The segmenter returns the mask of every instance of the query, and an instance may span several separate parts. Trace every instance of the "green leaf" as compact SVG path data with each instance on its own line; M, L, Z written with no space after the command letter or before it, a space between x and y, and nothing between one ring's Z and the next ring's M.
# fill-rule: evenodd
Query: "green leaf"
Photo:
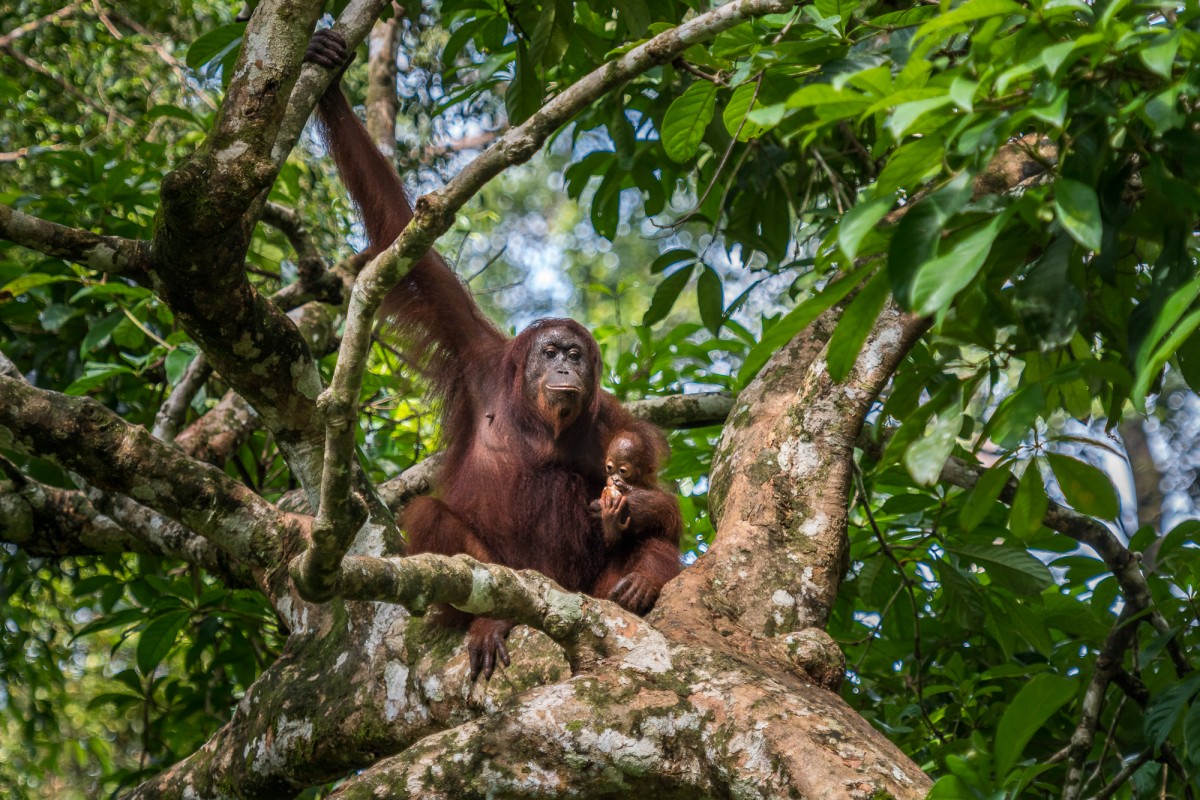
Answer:
M1167 689L1152 696L1146 710L1144 725L1148 745L1156 750L1165 742L1185 708L1188 702L1200 688L1200 673L1195 673L1180 681L1172 684Z
M0 302L13 299L38 286L71 281L79 281L74 275L52 275L41 273L30 273L14 279L0 288Z
M875 323L888 295L889 284L885 270L880 270L863 288L846 309L827 345L827 365L830 376L836 383L844 380L851 370L866 339Z
M744 142L761 136L770 126L752 121L749 117L752 111L766 107L782 104L786 99L793 83L784 79L773 77L771 73L764 73L761 77L761 83L757 80L751 80L737 87L722 112L722 120L729 134Z
M687 284L694 270L694 265L689 265L673 273L662 281L656 290L650 305L643 318L642 325L651 326L665 318L670 312L679 295Z
M947 551L972 562L986 571L994 584L1017 594L1034 595L1055 584L1053 575L1044 563L1023 549L986 543L966 542L947 545Z
M84 338L80 346L81 354L86 355L105 345L116 326L126 319L123 313L119 311L115 311L93 324Z
M971 198L972 190L969 174L965 170L946 185L915 203L902 218L890 242L887 266L894 296L901 307L912 308L912 283L919 269L926 263L934 258L943 228L951 217L962 209Z
M960 525L967 532L974 530L987 516L999 499L1000 495L1011 476L1011 472L1004 466L997 464L985 471L980 477L963 506L959 516Z
M904 451L903 462L909 473L921 486L933 486L940 476L942 468L952 452L958 434L962 427L962 397L958 394L949 406L938 412L934 422L922 438L914 442Z
M1172 77L1174 62L1180 43L1178 32L1158 34L1155 38L1155 43L1142 49L1139 54L1142 61L1151 71L1168 80Z
M650 270L651 274L657 274L677 264L685 262L694 262L699 259L697 255L693 250L687 249L673 249L660 254L651 265Z
M1040 349L1047 352L1065 346L1074 336L1083 313L1084 295L1071 278L1071 269L1076 245L1070 236L1058 234L1035 263L1030 267L1013 292L1013 305L1029 333L1034 336Z
M834 282L795 308L765 333L759 343L747 354L738 376L739 384L744 385L752 379L775 352L819 316L841 300L855 288L866 274L871 270L873 265L867 264Z
M930 136L914 140L901 146L893 153L877 179L875 190L877 197L892 193L902 188L912 192L929 176L941 170L944 146L936 137Z
M1034 383L1022 387L1001 401L985 428L988 438L1007 449L1012 449L1028 436L1038 417L1044 412L1045 394L1040 384Z
M1042 526L1048 507L1048 499L1037 462L1032 460L1028 465L1021 477L1010 510L1009 527L1018 538L1027 539L1033 536Z
M537 64L531 57L527 48L523 42L518 41L514 70L514 76L504 95L505 105L511 125L521 124L540 109L543 97L542 81L537 72Z
M871 105L871 99L850 89L837 89L830 85L818 83L805 86L790 95L786 102L787 107L795 109L807 109L813 111L821 120L834 120L856 117Z
M1108 476L1095 466L1071 457L1055 453L1048 453L1047 458L1065 498L1075 510L1087 515L1106 520L1116 519L1120 511L1119 501L1115 490Z
M1028 10L1010 0L969 0L951 11L940 14L920 27L913 38L915 42L941 30L951 27L997 16L1027 16Z
M189 620L191 612L186 609L167 613L151 621L140 634L136 650L136 659L139 672L144 675L150 675L171 650L180 631Z
M838 245L852 262L856 257L858 248L864 238L889 212L895 201L893 197L887 196L868 200L861 199L841 217L838 227Z
M1028 741L1059 709L1074 698L1077 692L1078 683L1076 679L1063 677L1050 673L1040 673L1029 680L1018 692L1006 709L996 730L995 745L996 775L1001 782L1016 763Z
M1197 763L1197 756L1200 756L1200 703L1193 703L1184 721L1184 736L1189 756L1193 763Z
M1099 252L1101 247L1103 228L1097 195L1091 187L1077 181L1061 178L1055 184L1055 207L1059 221L1071 236L1080 244L1089 250Z
M74 381L64 390L64 394L75 396L81 396L94 388L103 384L115 376L125 374L134 374L133 369L122 364L98 363L88 363L84 375Z
M230 51L240 47L246 24L242 23L231 23L214 29L205 33L198 38L189 46L186 56L186 63L189 68L196 70L211 62L218 61L225 57Z
M990 252L993 242L1006 221L1006 215L1001 214L993 218L985 224L952 245L949 251L921 265L914 275L910 291L910 298L913 309L920 315L939 314L947 309L956 295L972 281L982 268Z
M697 283L697 298L701 319L706 328L714 335L718 334L724 321L724 308L723 285L721 279L714 270L706 265L702 271Z
M672 160L682 163L694 157L708 125L712 120L715 109L717 86L709 81L696 81L683 94L674 100L665 115L661 137L665 151Z

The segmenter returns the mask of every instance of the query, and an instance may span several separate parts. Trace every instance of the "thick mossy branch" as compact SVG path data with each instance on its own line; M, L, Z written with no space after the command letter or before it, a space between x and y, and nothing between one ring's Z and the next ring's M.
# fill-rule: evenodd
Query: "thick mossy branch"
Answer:
M150 243L111 236L107 236L65 226L22 213L0 204L0 237L43 254L74 262L107 274L123 274L135 278L143 275L149 262Z
M447 556L423 554L402 558L345 557L337 581L337 593L345 599L396 602L421 615L434 603L445 603L472 614L515 621L542 631L566 648L573 664L585 663L662 638L638 618L615 604L565 590L541 573L531 570L518 571L496 564L480 562L466 555Z
M0 445L49 459L80 474L89 483L102 489L123 493L183 524L235 557L263 569L273 566L279 558L279 535L285 529L305 524L301 518L281 512L239 482L210 466L193 461L178 450L154 438L146 429L130 424L91 398L71 397L33 387L19 380L0 376Z

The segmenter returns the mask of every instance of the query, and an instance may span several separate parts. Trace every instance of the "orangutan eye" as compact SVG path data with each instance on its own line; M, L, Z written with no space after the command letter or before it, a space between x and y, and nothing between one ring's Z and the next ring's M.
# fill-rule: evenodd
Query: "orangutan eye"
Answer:
M579 361L582 356L581 350L572 348L569 352L568 357L573 361Z
M553 358L557 353L556 348L552 347L548 347L544 349L543 353L546 358Z

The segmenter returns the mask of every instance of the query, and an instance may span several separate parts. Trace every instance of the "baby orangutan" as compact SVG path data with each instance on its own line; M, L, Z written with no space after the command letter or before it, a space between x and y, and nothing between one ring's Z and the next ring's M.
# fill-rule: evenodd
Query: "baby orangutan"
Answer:
M678 548L683 529L682 519L677 498L659 487L657 479L658 468L670 452L666 442L657 429L649 425L639 425L618 432L610 439L605 452L606 484L599 499L591 504L592 511L599 515L609 561L593 592L595 596L613 599L639 614L647 612L657 599L658 592L652 580L632 564L634 556L642 548L651 547L664 554L661 566L665 577L672 577L679 572ZM630 506L637 510L631 514Z

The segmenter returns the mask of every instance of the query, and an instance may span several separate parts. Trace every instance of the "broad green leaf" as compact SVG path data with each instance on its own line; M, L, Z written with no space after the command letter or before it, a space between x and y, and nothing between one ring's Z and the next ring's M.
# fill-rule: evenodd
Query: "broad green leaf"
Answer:
M1074 251L1076 245L1070 236L1059 233L1017 284L1013 296L1013 307L1018 313L1027 330L1037 341L1040 349L1049 352L1068 344L1075 335L1083 312L1084 295L1071 279L1072 260L1076 257Z
M1115 490L1108 476L1095 466L1071 457L1055 453L1047 453L1047 458L1065 498L1073 508L1083 514L1106 520L1116 519L1120 511L1119 501Z
M1029 463L1018 484L1018 488L1010 508L1009 527L1016 536L1027 540L1041 528L1048 508L1048 501L1037 460Z
M671 249L659 255L652 264L650 270L652 274L658 274L677 264L685 262L695 262L698 258L697 254L692 250L688 249Z
M1180 38L1177 31L1156 36L1152 45L1142 48L1139 54L1143 62L1151 71L1168 80L1171 78L1175 59L1180 43Z
M722 112L722 119L728 133L743 142L760 137L768 127L747 118L753 110L784 103L794 82L775 77L769 72L761 75L761 81L751 80L737 87Z
M1071 236L1088 250L1099 252L1101 248L1103 226L1100 213L1099 201L1093 188L1077 181L1061 178L1055 184L1055 207L1059 221Z
M827 364L830 377L836 382L844 380L853 366L867 337L875 323L888 295L888 282L886 272L881 269L863 288L846 309L827 345Z
M842 216L838 226L838 245L852 262L856 257L858 248L863 239L889 212L895 201L892 196L865 200L861 199Z
M718 86L708 81L698 81L672 102L665 115L661 137L665 151L672 160L682 163L694 157L708 125L713 117Z
M819 118L829 120L855 117L867 108L871 103L871 99L849 89L838 90L827 84L810 84L794 92L786 102L787 107L797 109L812 109Z
M688 265L673 273L662 281L656 290L650 305L643 318L642 325L651 326L665 318L670 312L679 295L688 282L694 270L694 265Z
M64 394L75 396L82 396L92 389L98 387L114 377L125 374L134 374L134 370L123 364L101 364L89 363L84 375L74 381L64 389Z
M723 287L721 279L714 270L706 265L700 274L697 284L697 299L702 322L709 331L714 335L718 334L723 323L724 304Z
M1197 761L1195 756L1200 755L1200 703L1193 703L1184 721L1184 738L1188 752L1193 762Z
M539 110L542 104L543 90L542 81L538 74L536 62L532 59L526 46L522 42L518 42L514 67L514 76L505 93L504 98L510 124L515 125L523 122Z
M115 311L93 324L81 343L80 349L81 355L86 355L103 346L107 343L114 329L127 318L119 311Z
M959 516L959 522L963 529L969 532L975 529L995 506L1011 475L1010 471L1004 466L997 464L983 472L964 504Z
M937 16L922 25L915 34L914 43L934 33L951 27L997 16L1027 16L1029 11L1011 0L969 0L956 8Z
M886 126L898 140L903 138L913 127L921 117L930 112L945 107L955 102L947 93L938 96L907 102L895 106L887 121Z
M191 614L190 610L180 610L164 614L150 622L140 634L136 651L136 659L139 672L144 675L150 675L171 650L180 631L189 620Z
M1024 386L1002 400L985 428L988 438L1007 449L1012 449L1028 436L1038 417L1045 412L1045 395L1042 387L1037 383Z
M921 486L933 486L940 476L942 468L952 452L957 435L962 427L962 398L959 394L949 406L940 410L934 421L923 437L914 442L905 450L903 461L909 473Z
M941 170L944 149L942 144L936 137L930 136L914 140L903 145L894 152L881 172L876 183L875 192L877 196L883 196L902 188L912 192L928 177Z
M1166 689L1153 695L1146 709L1144 725L1148 745L1156 749L1164 743L1186 707L1188 702L1200 689L1200 673L1195 673L1171 685Z
M1067 678L1046 672L1034 676L1018 692L1006 709L996 730L995 745L996 775L1002 781L1018 760L1025 746L1036 732L1063 706L1075 697L1078 687L1078 679Z
M0 288L0 302L13 299L36 287L50 284L79 280L74 275L52 275L41 273L30 273L14 279Z
M946 185L915 203L901 219L890 241L887 267L894 297L903 308L912 308L912 284L918 270L935 256L943 228L951 217L962 209L970 199L972 191L969 175L964 171Z
M1183 344L1200 326L1200 311L1196 311L1186 316L1163 342L1153 353L1145 365L1140 368L1135 380L1131 395L1134 402L1139 408L1144 407L1146 395L1152 382L1167 362Z
M196 70L211 62L222 60L230 51L235 50L240 46L246 23L231 23L216 28L203 34L192 43L188 48L186 56L186 63L189 68Z
M948 251L918 267L913 279L910 292L912 306L917 313L923 315L939 314L948 308L954 297L974 279L984 265L994 240L1006 221L1006 215L1001 214L994 217L985 224L952 245Z
M871 270L873 265L867 264L835 281L795 308L765 333L760 341L747 355L738 376L739 384L744 385L753 378L774 353L819 316L841 300L855 288L866 274Z
M984 569L994 584L1017 594L1032 595L1039 593L1054 583L1053 575L1044 563L1023 549L987 543L964 542L947 545L947 551L966 559Z

